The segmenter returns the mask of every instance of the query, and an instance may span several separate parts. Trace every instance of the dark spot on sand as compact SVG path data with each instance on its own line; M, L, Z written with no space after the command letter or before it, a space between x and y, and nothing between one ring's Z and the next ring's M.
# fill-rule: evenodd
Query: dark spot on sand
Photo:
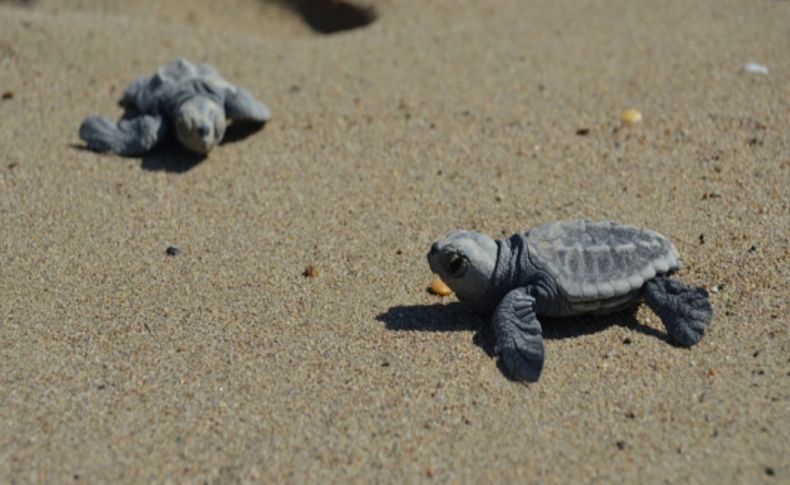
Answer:
M757 249L755 245L753 245L749 248L748 252L752 253L756 251L756 249Z
M6 91L2 93L2 99L4 100L8 100L13 99L14 95L15 94L11 91Z
M705 243L705 241L704 234L700 234L698 237L699 244L701 245Z
M775 472L773 468L771 467L765 467L764 470L765 474L769 476L775 476Z
M389 367L390 365L391 364L387 361L383 361L385 362L382 362L381 366L384 367Z
M625 441L619 440L616 443L617 448L620 450L625 450L626 446L626 445Z
M11 162L13 163L9 163L7 167L10 170L16 168L18 165L18 163L16 162Z
M576 135L583 136L585 136L589 134L590 133L590 129L588 128L582 128L575 131Z
M320 273L317 267L311 264L306 267L302 274L305 277L311 278L318 277Z
M626 345L630 345L632 342L631 338L627 337L623 339L622 343Z
M168 246L166 250L166 254L169 256L174 256L179 255L181 251L178 247L174 246Z

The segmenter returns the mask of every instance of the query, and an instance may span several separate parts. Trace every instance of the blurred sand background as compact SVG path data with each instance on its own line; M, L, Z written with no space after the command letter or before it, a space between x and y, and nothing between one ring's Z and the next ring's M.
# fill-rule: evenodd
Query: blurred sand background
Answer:
M43 0L31 3L0 2L0 243L0 476L4 482L397 482L609 483L613 482L786 483L790 480L790 301L790 2L777 0L559 1L374 1L378 19L367 27L328 36L314 32L289 8L257 0L135 1ZM499 371L483 321L453 301L426 293L430 275L424 256L431 242L457 227L476 229L500 237L549 220L578 217L618 220L655 229L674 240L686 263L682 279L711 289L716 319L701 344L690 350L668 344L660 321L649 311L609 318L545 323L547 363L539 384L512 383ZM100 155L83 149L76 130L87 114L122 115L116 100L132 80L179 56L213 64L228 79L247 88L271 107L274 119L261 130L221 145L201 164L168 145L141 159ZM641 110L643 123L624 127L618 117L627 107ZM768 66L769 75L745 73L749 60ZM308 264L320 270L316 278L302 276ZM164 253L171 244L182 249L174 258Z

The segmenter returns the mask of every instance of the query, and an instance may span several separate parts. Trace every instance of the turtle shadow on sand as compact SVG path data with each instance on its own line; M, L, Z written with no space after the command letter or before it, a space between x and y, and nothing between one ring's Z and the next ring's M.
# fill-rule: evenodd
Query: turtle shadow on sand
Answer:
M439 303L428 305L395 306L375 318L384 323L387 329L394 331L422 331L429 332L476 331L472 341L490 357L495 357L495 337L493 331L493 326L489 324L488 318L478 315L459 302L454 302L447 304ZM611 326L621 326L643 334L655 337L666 342L671 342L670 338L663 332L639 322L636 316L638 305L621 312L600 316L589 315L564 318L541 318L542 336L548 340L559 340L578 337L599 332ZM500 367L504 374L508 374Z
M150 152L142 156L141 169L148 171L164 171L172 173L183 173L192 169L207 159L210 155L221 157L221 147L219 152L215 149L207 155L201 155L193 153L185 149L177 142L171 139L167 139L156 147ZM228 127L224 137L219 144L220 147L239 142L264 128L266 123L243 123L235 124L231 123Z
M132 159L136 158L141 160L141 169L148 171L163 171L173 173L184 173L199 165L211 155L201 155L193 153L183 147L175 140L169 137L157 145L148 153L142 155L122 157ZM267 123L230 123L219 147L239 142L263 129ZM95 152L83 144L72 144L71 147L83 151ZM127 110L121 119L129 119L137 115L135 110ZM215 156L221 156L215 148Z

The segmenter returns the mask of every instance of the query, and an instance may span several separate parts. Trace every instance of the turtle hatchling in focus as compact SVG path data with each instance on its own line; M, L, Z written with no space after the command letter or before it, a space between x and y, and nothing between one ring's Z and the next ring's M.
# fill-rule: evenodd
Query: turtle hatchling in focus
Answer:
M540 225L506 239L496 240L478 232L458 231L433 244L427 256L430 267L456 294L460 300L482 314L491 315L498 353L507 371L517 380L538 381L544 365L544 349L541 325L537 317L566 317L587 314L608 314L624 310L643 302L659 316L672 340L682 347L690 347L699 342L712 319L713 312L706 289L685 284L671 276L682 266L675 246L665 237L651 230L616 223L575 220Z

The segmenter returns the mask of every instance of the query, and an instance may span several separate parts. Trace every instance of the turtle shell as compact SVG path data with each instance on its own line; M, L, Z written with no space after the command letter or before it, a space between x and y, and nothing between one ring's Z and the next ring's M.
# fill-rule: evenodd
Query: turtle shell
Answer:
M154 75L141 77L134 81L124 94L123 99L124 104L133 105L141 112L148 113L156 110L162 98L173 96L180 89L189 89L188 83L195 81L209 85L217 90L226 89L231 86L212 66L205 64L193 64L184 59L178 59L160 67Z
M673 273L681 267L679 255L673 244L665 237L651 230L610 222L597 222L576 220L550 223L531 228L525 235L529 251L534 263L540 266L554 278L559 289L576 310L592 310L603 307L610 308L629 300L638 292L646 281L658 275Z

